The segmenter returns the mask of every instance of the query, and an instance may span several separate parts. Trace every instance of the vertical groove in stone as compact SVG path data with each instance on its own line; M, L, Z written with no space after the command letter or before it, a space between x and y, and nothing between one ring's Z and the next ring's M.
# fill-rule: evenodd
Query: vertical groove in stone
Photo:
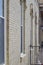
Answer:
M6 63L7 61L6 65L9 65L9 0L7 0L7 52L6 55L7 53L6 57L7 55Z

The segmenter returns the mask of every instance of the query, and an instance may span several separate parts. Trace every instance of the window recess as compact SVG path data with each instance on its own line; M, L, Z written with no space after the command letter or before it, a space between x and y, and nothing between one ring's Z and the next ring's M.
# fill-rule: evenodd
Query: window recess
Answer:
M21 10L21 53L25 53L25 12L26 0L20 0Z

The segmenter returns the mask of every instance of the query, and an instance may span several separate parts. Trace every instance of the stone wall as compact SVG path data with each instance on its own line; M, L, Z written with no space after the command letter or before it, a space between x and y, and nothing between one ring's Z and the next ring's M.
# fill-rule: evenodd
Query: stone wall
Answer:
M21 45L20 47L21 43L21 39L20 36L21 30L20 30L21 16L21 11L20 0L9 0L9 1L8 3L8 0L5 0L5 6L6 4L5 9L5 35L6 33L5 37L5 41L6 39L5 44L5 50L6 48L5 52L6 58L5 56L5 61L6 65L30 65L30 46L29 48L30 44L30 40L31 41L30 37L31 29L31 22L30 9L30 5L32 2L33 6L33 11L34 9L33 14L33 45L35 45L35 12L38 13L38 6L37 2L34 1L36 0L26 0L26 4L27 8L25 12L25 55L22 59L22 62L19 61L21 61L20 57L21 53L20 51L21 47L20 49ZM37 21L38 23L38 18ZM9 5L7 4L9 3ZM36 7L36 5L37 5L37 6ZM37 15L38 17L38 14ZM37 25L37 27L38 27L38 26ZM38 30L37 29L37 31L38 31ZM37 34L38 36L38 33ZM37 40L37 42L38 42L38 41ZM7 63L6 64L6 62L7 62Z

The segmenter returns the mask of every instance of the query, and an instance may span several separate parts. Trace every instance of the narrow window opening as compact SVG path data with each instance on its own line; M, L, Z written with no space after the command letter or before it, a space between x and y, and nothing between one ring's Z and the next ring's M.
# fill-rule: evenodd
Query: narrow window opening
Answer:
M21 53L25 53L25 0L22 1L22 0L21 1Z

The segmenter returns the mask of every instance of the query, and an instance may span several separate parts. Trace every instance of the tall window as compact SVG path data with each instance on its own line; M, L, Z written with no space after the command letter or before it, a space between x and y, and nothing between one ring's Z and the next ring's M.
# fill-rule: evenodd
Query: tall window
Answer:
M0 64L4 65L2 64L4 64L4 0L0 0Z
M25 53L25 0L22 2L22 0L21 1L21 53Z

